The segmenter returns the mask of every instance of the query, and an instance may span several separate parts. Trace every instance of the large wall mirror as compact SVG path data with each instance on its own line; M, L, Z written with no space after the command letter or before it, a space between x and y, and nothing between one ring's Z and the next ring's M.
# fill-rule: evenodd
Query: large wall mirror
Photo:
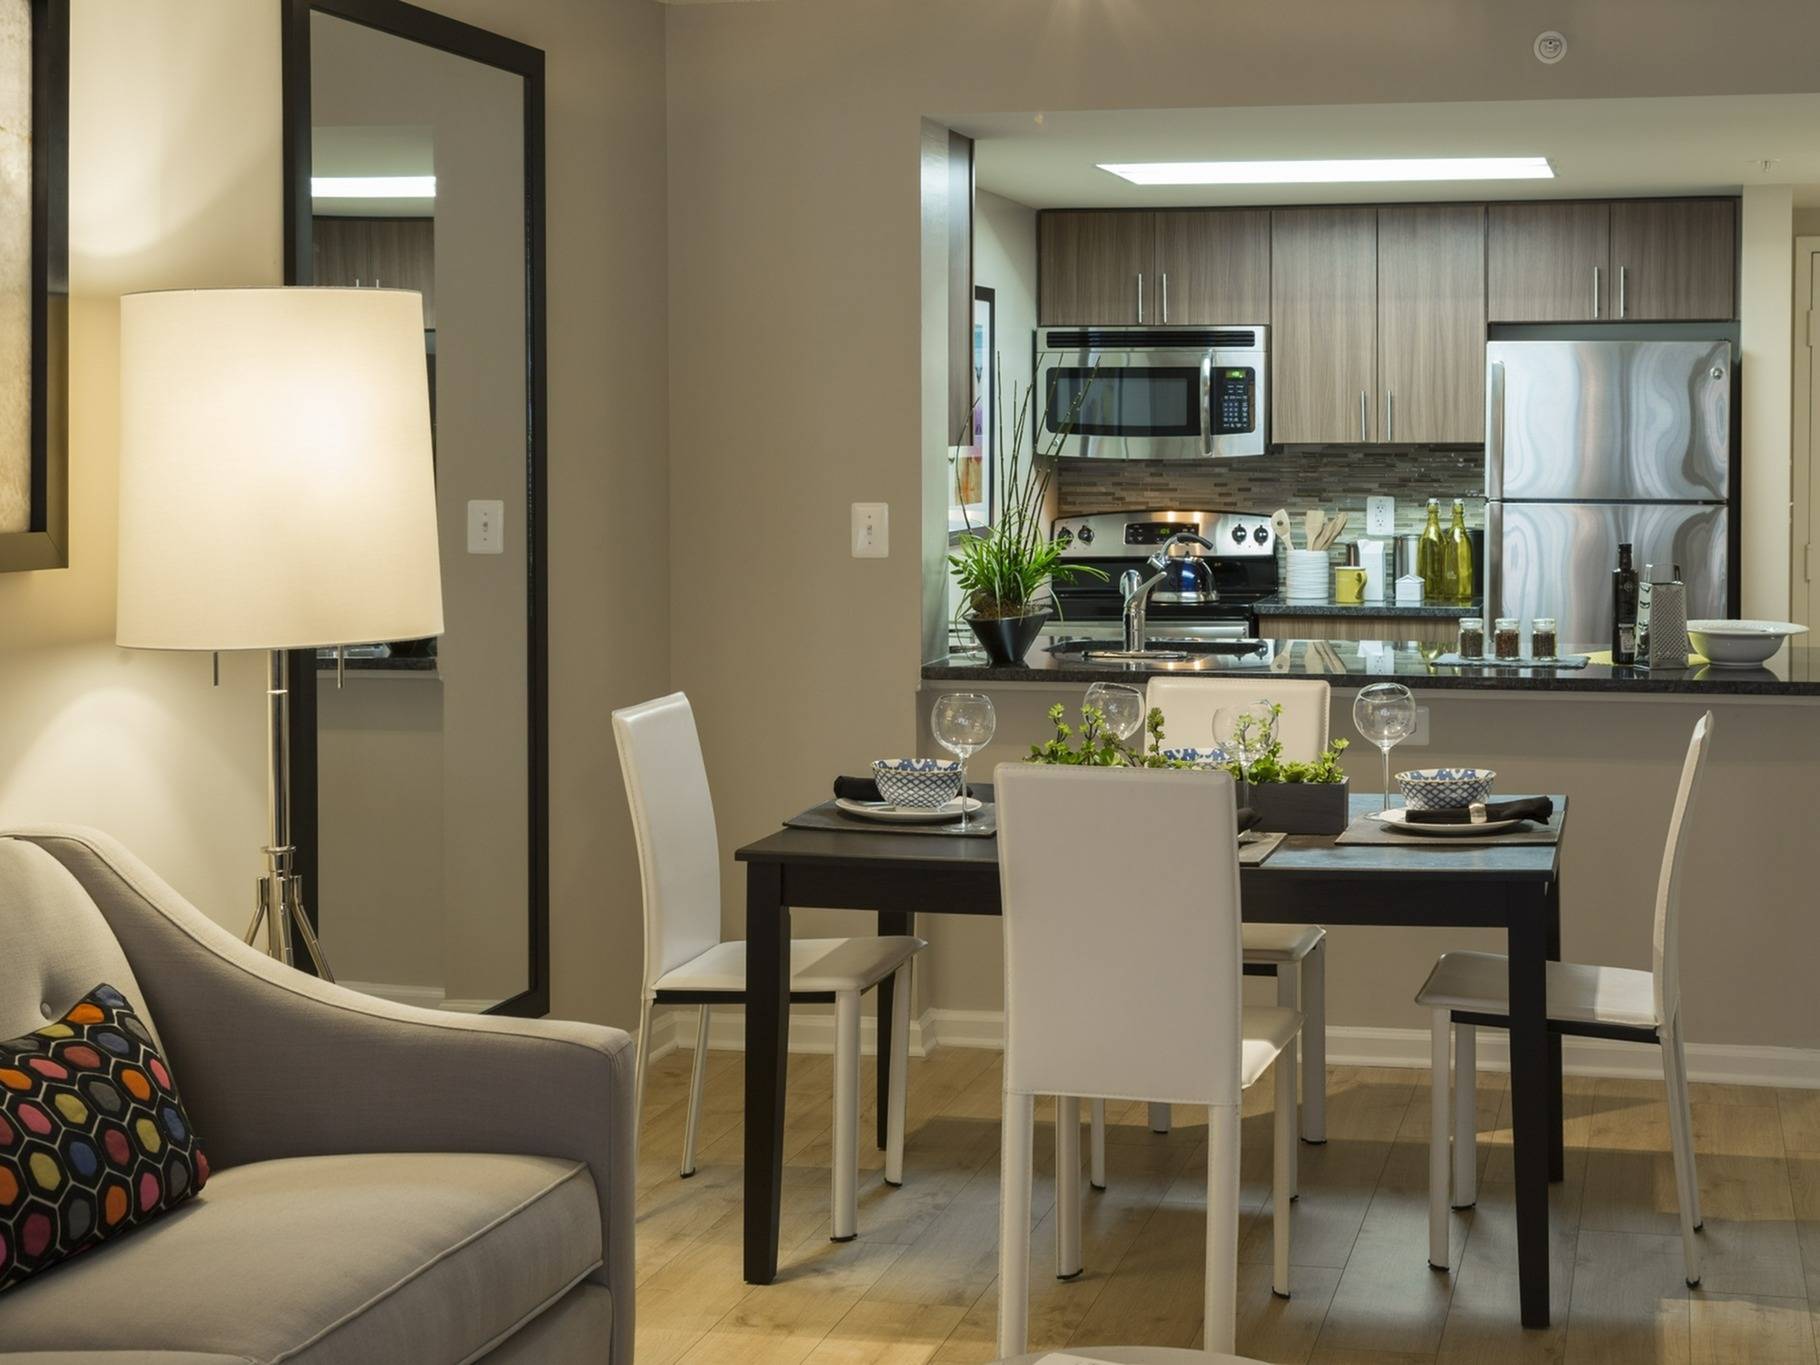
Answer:
M538 1014L548 1009L546 642L544 637L543 468L544 433L542 52L394 0L285 0L287 274L292 282L421 291L435 451L446 631L437 640L380 642L336 656L302 656L292 670L312 695L294 707L298 861L328 962L343 983L403 1002L453 1010Z

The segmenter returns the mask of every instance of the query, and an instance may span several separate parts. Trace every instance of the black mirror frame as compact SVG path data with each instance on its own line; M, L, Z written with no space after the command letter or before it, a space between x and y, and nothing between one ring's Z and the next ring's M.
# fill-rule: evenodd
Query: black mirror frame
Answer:
M284 266L286 284L312 283L310 17L317 11L519 75L524 79L527 412L527 635L529 882L528 987L484 1012L534 1018L549 1011L548 619L546 495L547 411L544 77L544 51L398 0L278 0L282 7ZM318 808L317 673L314 651L291 653L291 728L295 861L312 921L318 901L320 853Z
M30 500L28 528L0 535L0 572L67 568L69 563L68 504L68 167L70 83L70 0L32 0L30 7L32 58L32 121L31 213L32 217Z

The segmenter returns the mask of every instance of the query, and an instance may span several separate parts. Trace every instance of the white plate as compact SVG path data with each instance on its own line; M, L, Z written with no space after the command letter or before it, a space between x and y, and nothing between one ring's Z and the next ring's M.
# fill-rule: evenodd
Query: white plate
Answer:
M1483 823L1439 824L1408 821L1406 808L1393 808L1381 813L1371 813L1370 817L1405 833L1446 837L1468 837L1506 832L1517 828L1529 822L1524 819L1489 820Z
M914 807L852 801L845 798L836 798L835 804L842 812L860 818L889 823L917 824L922 823L937 823L959 819L963 812L963 802L957 799L938 807ZM982 803L978 798L966 797L964 807L965 812L970 815L981 809Z

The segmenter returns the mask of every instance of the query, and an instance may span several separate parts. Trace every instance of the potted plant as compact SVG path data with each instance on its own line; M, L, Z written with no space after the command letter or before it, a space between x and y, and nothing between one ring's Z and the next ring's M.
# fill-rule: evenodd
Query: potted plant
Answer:
M1008 444L1006 440L1002 397L996 402L997 449L1008 454L1002 503L997 521L985 528L974 528L969 521L949 556L950 569L959 590L958 614L967 622L994 666L1011 666L1021 662L1054 611L1052 584L1086 576L1105 578L1105 573L1091 566L1065 563L1060 559L1068 542L1050 535L1043 522L1055 458L1092 382L1083 386L1062 428L1042 452L1023 450L1034 407L1034 392L1012 395L1017 412ZM1002 385L993 385L994 395L1003 393Z
M1277 723L1282 707L1272 703L1267 716L1241 718L1267 728L1269 737L1260 744L1259 754L1243 770L1236 760L1219 765L1244 784L1242 799L1258 817L1258 829L1274 832L1322 834L1342 833L1349 822L1349 782L1339 762L1350 741L1335 737L1313 762L1285 760L1277 733Z
M1119 739L1107 726L1103 710L1090 704L1083 704L1080 711L1082 724L1078 734L1065 720L1065 707L1057 702L1046 714L1056 733L1052 739L1031 746L1027 762L1056 765L1121 767L1184 768L1192 765L1164 757L1162 751L1163 715L1160 709L1149 710L1136 750ZM1145 744L1142 736L1148 736L1149 744Z

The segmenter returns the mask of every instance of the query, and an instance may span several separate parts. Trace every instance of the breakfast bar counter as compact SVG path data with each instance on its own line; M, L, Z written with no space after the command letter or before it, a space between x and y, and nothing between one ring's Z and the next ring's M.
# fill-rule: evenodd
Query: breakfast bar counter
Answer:
M1578 668L1546 667L1447 666L1435 662L1441 650L1407 641L1320 641L1269 638L1241 651L1198 656L1179 662L1105 663L1053 655L1050 648L1068 643L1069 634L1058 630L1038 642L1021 665L993 667L980 652L956 652L924 664L921 674L924 684L1087 684L1097 681L1138 681L1167 676L1320 678L1337 688L1351 688L1382 680L1397 680L1419 693L1430 691L1572 693L1605 696L1678 695L1691 698L1735 698L1820 699L1820 649L1797 645L1784 646L1762 666L1730 669L1707 665L1675 670L1620 668L1593 662Z

